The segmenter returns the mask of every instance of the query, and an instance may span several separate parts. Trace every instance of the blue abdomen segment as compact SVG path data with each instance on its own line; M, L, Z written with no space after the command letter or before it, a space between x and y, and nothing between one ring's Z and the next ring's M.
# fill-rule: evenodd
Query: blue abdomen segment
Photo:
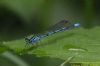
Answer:
M47 32L46 35L48 36L54 34L54 31L49 31L51 32Z

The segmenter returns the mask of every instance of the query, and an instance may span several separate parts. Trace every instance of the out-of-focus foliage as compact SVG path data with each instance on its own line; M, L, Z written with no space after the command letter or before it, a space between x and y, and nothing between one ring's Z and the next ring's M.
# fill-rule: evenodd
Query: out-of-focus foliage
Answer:
M23 17L24 21L28 21L29 23L30 19L32 19L33 16L39 9L44 3L46 1L42 0L8 0L10 1L6 0L2 0L0 1L1 3L1 7L3 7L3 6L8 8L15 12L16 12L16 14L20 15L22 19Z

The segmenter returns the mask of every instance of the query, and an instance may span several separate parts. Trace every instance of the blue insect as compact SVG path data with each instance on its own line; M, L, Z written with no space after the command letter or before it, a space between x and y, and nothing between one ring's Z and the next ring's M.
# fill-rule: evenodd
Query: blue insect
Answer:
M43 34L38 34L30 38L25 38L25 40L28 44L32 44L37 42L41 40L43 38L47 36L49 36L58 32L64 31L75 27L79 27L80 25L80 23L71 24L71 25L67 22L69 21L63 20L59 22L53 26L52 27L51 29Z

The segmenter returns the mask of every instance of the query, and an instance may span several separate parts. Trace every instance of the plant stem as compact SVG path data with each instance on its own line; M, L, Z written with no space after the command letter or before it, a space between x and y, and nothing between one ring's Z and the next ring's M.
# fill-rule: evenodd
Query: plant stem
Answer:
M11 51L7 51L3 53L2 52L2 56L8 59L9 59L13 62L19 66L31 66L29 65L21 59L15 55L10 52Z

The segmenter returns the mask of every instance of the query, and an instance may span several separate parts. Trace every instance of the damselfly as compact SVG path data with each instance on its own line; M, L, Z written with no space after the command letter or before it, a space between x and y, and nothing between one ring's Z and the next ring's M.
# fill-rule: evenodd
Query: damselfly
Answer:
M43 38L47 36L49 36L58 32L64 31L75 27L79 27L80 25L80 23L71 24L67 21L65 20L63 20L59 22L53 26L52 27L52 28L42 34L38 34L30 38L25 38L25 41L29 44L35 43L39 41Z

